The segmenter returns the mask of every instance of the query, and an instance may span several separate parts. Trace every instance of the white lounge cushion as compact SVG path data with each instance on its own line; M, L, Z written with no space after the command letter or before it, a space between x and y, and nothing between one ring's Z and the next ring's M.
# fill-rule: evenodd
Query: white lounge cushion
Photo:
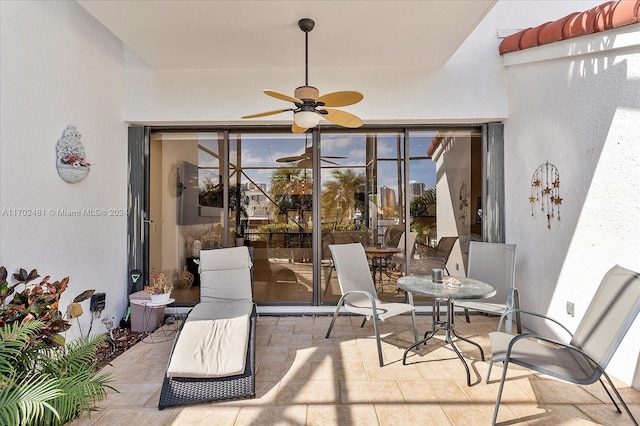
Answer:
M221 249L200 251L200 298L202 302L221 300L252 300L251 271L252 264L248 248L243 246Z
M250 314L245 314L226 318L221 318L213 320L187 320L178 337L167 371L167 376L171 378L181 377L190 378L209 378L222 377L240 374L245 370L246 359L250 322Z
M202 302L198 304L192 309L187 318L186 321L214 320L224 318L231 318L243 315L247 315L251 313L253 306L253 301L248 300L232 301L212 301Z

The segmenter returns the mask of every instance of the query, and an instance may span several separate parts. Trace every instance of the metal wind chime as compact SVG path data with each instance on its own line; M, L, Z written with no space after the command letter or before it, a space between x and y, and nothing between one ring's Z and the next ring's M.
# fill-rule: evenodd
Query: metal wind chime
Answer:
M458 218L461 220L463 224L466 224L466 220L469 214L469 198L467 186L464 181L461 185L459 193L459 214Z
M535 171L532 177L531 184L531 193L529 199L531 206L532 216L534 216L534 208L537 203L540 203L540 210L546 213L548 228L551 229L551 219L556 218L560 222L560 206L563 200L560 196L559 186L560 184L559 173L557 167L547 161L545 164L539 166Z

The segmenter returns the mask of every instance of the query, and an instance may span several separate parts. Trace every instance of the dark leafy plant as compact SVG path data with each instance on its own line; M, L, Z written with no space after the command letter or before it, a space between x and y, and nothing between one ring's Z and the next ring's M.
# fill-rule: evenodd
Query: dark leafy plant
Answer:
M95 407L95 403L105 398L111 380L110 375L99 373L95 355L99 344L105 339L104 335L87 336L66 344L61 333L71 326L58 309L60 296L67 289L69 278L53 282L48 276L36 284L31 283L40 276L35 269L28 273L22 268L13 277L17 283L8 284L6 268L0 266L0 290L6 289L0 314L0 424L23 425L60 425L72 420L83 411L92 411ZM73 302L80 302L90 297L94 291L88 290L76 297ZM25 287L17 293L20 285Z

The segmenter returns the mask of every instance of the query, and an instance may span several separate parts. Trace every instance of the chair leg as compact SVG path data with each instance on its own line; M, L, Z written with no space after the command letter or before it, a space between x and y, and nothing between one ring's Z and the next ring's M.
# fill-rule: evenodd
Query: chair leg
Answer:
M339 300L331 322L330 324L327 332L325 338L329 338L331 332L337 317L339 313L340 309L343 304L344 300L344 296L342 296Z
M366 315L363 319L363 320L361 324L360 328L363 328L366 323L366 322L368 319L368 318Z
M465 318L466 322L469 323L470 323L469 311L466 307L464 310Z
M503 370L500 384L498 392L492 421L492 425L494 425L495 426L501 401L501 397L507 372L508 365L508 361L506 359L503 363Z
M627 405L621 396L611 380L607 374L607 373L601 370L609 385L622 405L625 411L632 421L634 425L638 426L638 423L632 414ZM604 384L601 379L599 380L612 401L618 412L621 412L613 397L609 392Z
M381 343L380 336L378 320L377 315L374 315L373 318L374 329L375 333L377 346L379 362L380 367L384 367L383 359Z

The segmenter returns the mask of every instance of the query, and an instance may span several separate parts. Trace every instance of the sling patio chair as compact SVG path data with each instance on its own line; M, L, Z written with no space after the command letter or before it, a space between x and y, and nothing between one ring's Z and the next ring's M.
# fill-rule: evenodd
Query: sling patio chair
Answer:
M497 362L503 362L503 369L495 406L492 424L496 423L509 362L544 374L576 384L587 385L599 380L618 412L622 412L615 400L603 381L602 375L634 424L638 424L605 370L608 364L640 310L640 274L617 265L606 273L574 334L559 322L544 315L520 309L511 310L545 319L559 326L571 336L569 343L533 333L526 333L513 335L501 332L502 324L510 310L505 311L499 320L498 331L490 333L492 355L487 376L488 384L493 364Z
M515 287L516 244L511 244L476 242L470 242L469 251L467 277L491 284L496 290L496 295L481 301L459 299L454 306L464 308L466 322L470 324L469 309L490 314L501 315L506 309L519 308L519 300L518 291ZM515 317L518 333L522 332L519 314L515 313ZM506 323L506 332L511 334L511 316Z
M380 367L384 366L378 321L383 321L388 318L405 313L410 313L413 327L414 341L418 341L414 306L408 303L384 302L379 299L376 292L364 248L359 242L350 244L328 245L332 255L342 295L338 302L337 306L325 337L329 338L336 319L343 305L348 312L364 316L361 328L366 323L367 319L372 318L376 340Z

